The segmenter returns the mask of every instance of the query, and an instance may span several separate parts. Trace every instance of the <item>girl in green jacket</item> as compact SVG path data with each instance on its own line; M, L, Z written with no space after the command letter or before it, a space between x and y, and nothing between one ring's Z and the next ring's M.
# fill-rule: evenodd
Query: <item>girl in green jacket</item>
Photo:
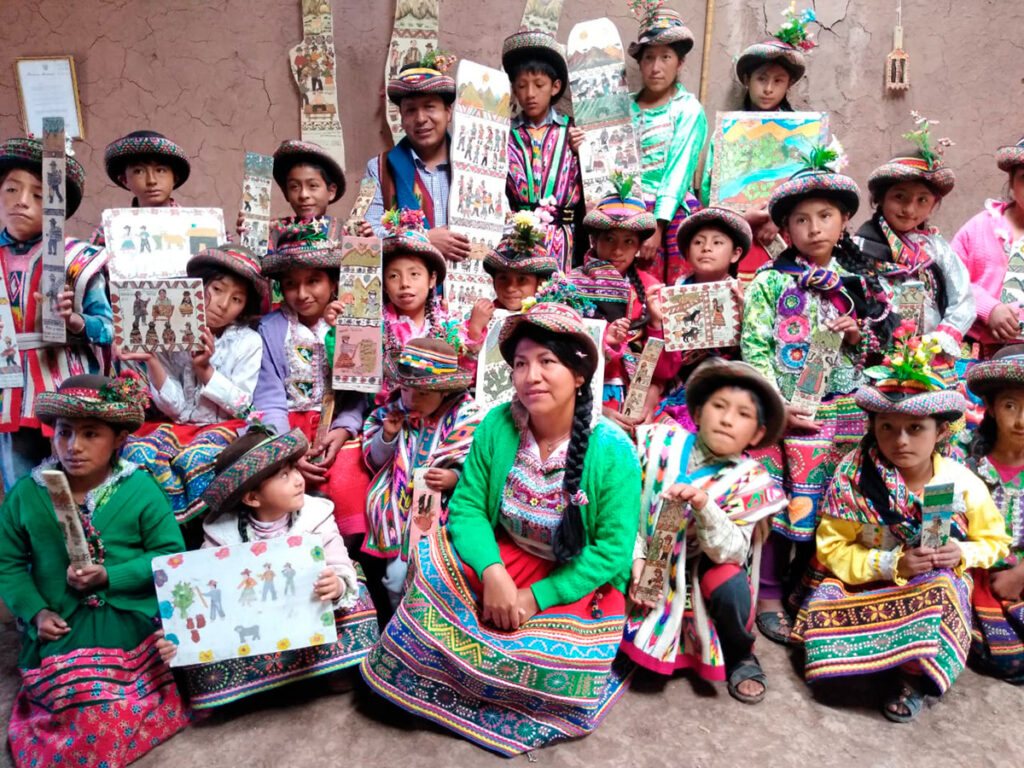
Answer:
M19 664L22 680L8 728L15 765L50 765L55 757L70 764L102 753L111 765L126 765L188 724L188 714L169 671L160 664L155 645L157 606L150 564L153 556L183 551L184 542L165 495L151 476L119 456L127 435L141 425L147 399L145 381L131 373L114 380L91 374L66 378L57 392L40 392L34 406L40 421L54 429L53 454L14 486L0 510L0 597L25 628ZM81 528L61 522L43 478L47 471L64 472L71 496L56 494L57 506L76 515ZM69 561L76 542L88 548L88 562Z

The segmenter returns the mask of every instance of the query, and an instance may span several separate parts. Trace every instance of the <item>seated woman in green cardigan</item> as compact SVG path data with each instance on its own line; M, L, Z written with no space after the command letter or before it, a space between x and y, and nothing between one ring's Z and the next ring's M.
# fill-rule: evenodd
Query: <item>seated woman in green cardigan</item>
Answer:
M76 765L100 755L112 766L130 763L185 726L190 718L170 672L160 661L155 646L157 604L151 569L153 556L183 551L185 545L166 496L152 477L118 455L129 433L142 425L147 398L145 381L130 374L113 381L97 375L77 375L64 380L58 392L41 392L35 398L35 412L43 423L53 428L53 455L14 485L0 509L0 598L25 627L18 663L22 681L9 722L9 739L15 766ZM64 535L44 482L44 470L64 471L71 494L66 503L79 519L92 563L71 565Z
M539 302L505 321L498 346L511 367L516 399L491 411L477 428L463 472L450 503L448 527L419 545L411 584L397 612L360 668L369 684L385 698L490 749L510 756L593 731L622 690L622 682L611 668L624 628L624 595L639 518L640 470L633 446L623 431L604 418L592 424L593 403L590 386L598 361L598 352L579 315L567 305Z

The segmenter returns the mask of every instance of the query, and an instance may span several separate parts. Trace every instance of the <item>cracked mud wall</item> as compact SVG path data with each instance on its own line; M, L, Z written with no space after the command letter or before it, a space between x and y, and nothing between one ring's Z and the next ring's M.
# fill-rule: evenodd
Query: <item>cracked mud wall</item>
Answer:
M182 144L192 157L192 176L175 197L184 204L221 206L232 223L239 205L244 150L270 154L281 140L298 136L298 95L287 66L287 50L302 38L298 0L1 0L0 55L0 137L22 133L14 71L15 57L72 54L76 62L86 139L76 143L76 153L87 169L86 198L69 231L86 236L104 208L128 204L128 195L106 179L102 162L104 145L126 132L146 128L163 132ZM978 0L967 4L944 0L903 0L905 47L910 55L911 90L903 97L885 97L882 74L895 20L895 0L816 0L819 47L811 55L808 74L791 95L794 108L827 109L852 162L849 170L863 186L870 169L907 145L899 136L908 129L911 108L941 122L936 132L957 142L946 156L957 173L957 188L934 218L948 236L1005 183L992 160L997 145L1015 142L1024 131L1024 5L1014 0ZM382 109L382 75L394 8L392 0L333 0L338 60L339 99L347 153L348 194L331 212L346 216L367 159L390 146ZM778 26L786 0L716 0L705 105L712 125L715 110L736 108L742 94L731 73L734 55ZM441 0L441 47L460 56L498 67L502 38L516 28L525 1ZM606 14L616 22L625 43L634 38L637 27L622 0L565 0L558 38L564 42L574 23ZM680 10L698 41L681 78L688 89L698 91L705 30L705 2L668 0L666 4ZM288 206L275 188L273 214L284 215ZM630 60L630 83L636 88L640 76Z

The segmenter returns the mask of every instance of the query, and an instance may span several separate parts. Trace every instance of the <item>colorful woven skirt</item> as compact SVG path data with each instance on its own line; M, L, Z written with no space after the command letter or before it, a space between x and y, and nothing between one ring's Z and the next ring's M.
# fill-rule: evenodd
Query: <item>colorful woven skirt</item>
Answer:
M213 480L215 462L222 450L235 438L246 422L238 420L212 425L181 425L164 423L148 430L144 436L131 436L122 451L125 459L148 469L166 493L179 524L184 524L196 516L203 508L194 503Z
M360 662L377 640L379 633L375 609L362 582L356 604L346 612L334 611L338 638L335 644L323 645L181 668L191 705L195 709L205 709L219 706L294 682L335 672L351 667Z
M976 568L972 573L975 581L972 603L974 611L971 652L983 671L1014 683L1024 683L1024 601L1009 602L999 599L991 592L990 571Z
M867 414L855 404L852 396L843 395L821 403L814 420L821 425L819 431L813 433L792 431L786 433L781 444L750 451L750 455L760 460L777 481L782 484L790 497L789 507L774 517L772 529L795 541L811 541L814 536L818 505L839 462L865 436L868 426Z
M459 560L444 529L419 544L413 568L413 579L397 611L361 668L364 678L381 696L482 746L509 757L565 739L583 736L593 731L624 690L626 677L612 666L622 635L624 620L624 596L608 585L576 602L543 610L511 633L480 624L479 603L483 588L475 573ZM502 561L518 587L524 588L546 576L555 564L525 552L505 537L498 538Z
M120 768L139 758L186 726L190 720L190 713L182 700L171 673L161 660L155 646L156 638L152 636L131 651L87 647L63 655L46 657L37 668L21 669L22 685L17 694L9 725L9 740L14 763L18 768L52 766L103 766L107 768Z
M942 694L946 691L963 669L971 643L971 578L959 578L947 569L921 574L904 585L849 587L830 575L819 583L797 615L792 634L793 640L803 642L806 653L805 677L809 684L824 678L874 673L916 661Z

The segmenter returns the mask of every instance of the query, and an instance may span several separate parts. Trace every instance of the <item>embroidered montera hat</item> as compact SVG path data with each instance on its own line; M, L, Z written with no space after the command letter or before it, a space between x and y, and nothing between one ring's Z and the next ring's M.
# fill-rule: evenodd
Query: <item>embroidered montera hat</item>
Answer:
M331 183L336 184L336 192L328 202L333 203L344 195L346 184L344 173L339 163L320 145L310 142L291 139L282 142L273 155L273 176L281 191L286 193L288 173L296 166L305 164L317 166L323 169Z
M747 47L736 60L735 71L738 79L742 81L760 67L769 63L775 63L787 70L791 78L791 85L801 79L806 70L806 54L817 45L812 40L812 33L807 30L807 24L817 21L813 9L808 8L798 14L795 10L795 4L791 4L783 13L786 20L771 38Z
M137 373L127 371L115 379L97 375L83 374L72 376L64 380L56 391L44 391L37 394L35 401L35 412L41 423L51 426L60 418L73 419L94 419L131 432L139 428L144 421L144 411L149 403L148 385Z
M186 182L190 174L190 163L183 148L162 134L152 131L142 130L133 132L110 143L106 148L104 155L105 166L108 177L116 184L125 189L129 188L119 178L124 175L127 165L146 160L160 160L172 168L175 179L174 188L176 189Z

